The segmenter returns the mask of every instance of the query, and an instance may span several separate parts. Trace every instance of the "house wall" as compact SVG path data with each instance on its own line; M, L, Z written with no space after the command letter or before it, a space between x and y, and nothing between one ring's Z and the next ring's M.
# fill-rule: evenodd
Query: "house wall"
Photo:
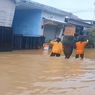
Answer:
M17 34L22 34L24 36L39 36L43 35L42 31L41 30L41 10L37 10L33 9L34 10L16 10L16 11L13 24L13 31Z
M14 0L0 0L0 26L9 27L13 26L12 25L13 20L14 16L15 8L15 4Z
M0 51L8 51L12 50L13 46L13 35L12 26L15 10L15 4L14 0L0 0Z
M48 41L53 39L56 38L56 27L55 26L47 25L44 27L44 31L45 41L48 42Z

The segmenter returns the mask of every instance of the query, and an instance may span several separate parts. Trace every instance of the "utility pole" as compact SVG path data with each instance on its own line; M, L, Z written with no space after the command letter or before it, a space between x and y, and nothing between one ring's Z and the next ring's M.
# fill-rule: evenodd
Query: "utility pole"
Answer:
M94 5L93 10L93 15L92 24L94 24L95 16L95 0L93 4Z

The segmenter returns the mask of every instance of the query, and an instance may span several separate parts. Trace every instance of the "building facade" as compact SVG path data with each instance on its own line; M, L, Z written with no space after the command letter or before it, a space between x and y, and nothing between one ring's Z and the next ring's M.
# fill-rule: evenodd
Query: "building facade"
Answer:
M80 19L79 18L71 13L66 12L52 7L41 4L28 0L1 0L0 3L0 50L6 50L23 49L32 49L41 48L41 47L44 42L48 42L48 41L60 36L62 34L65 27L69 22L69 24L78 25L83 27L86 24L82 22L78 22L76 21ZM73 19L75 19L75 21L71 22L70 23L70 19L67 23L66 21L66 17Z

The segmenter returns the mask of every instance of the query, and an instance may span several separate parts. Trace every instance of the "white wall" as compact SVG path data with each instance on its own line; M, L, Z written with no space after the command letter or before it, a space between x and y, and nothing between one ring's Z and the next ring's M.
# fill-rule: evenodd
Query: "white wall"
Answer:
M0 26L11 27L12 25L14 15L15 9L15 4L14 0L0 0Z
M64 23L65 17L65 16L60 15L52 13L46 12L44 11L42 15L43 18L54 21L61 22L59 23Z

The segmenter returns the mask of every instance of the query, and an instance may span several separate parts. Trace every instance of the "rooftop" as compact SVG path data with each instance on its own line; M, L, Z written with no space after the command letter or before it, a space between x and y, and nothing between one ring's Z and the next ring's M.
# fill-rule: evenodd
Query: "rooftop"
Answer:
M16 8L19 9L40 9L44 11L51 12L52 13L61 15L70 17L76 19L80 19L78 17L69 12L64 11L56 8L52 7L42 4L32 1L28 0L16 0Z
M19 10L25 10L29 9L27 10L32 9L39 9L43 11L49 12L50 13L59 14L57 15L66 16L64 17L69 18L68 23L70 23L82 26L87 27L91 27L91 24L87 23L81 19L79 18L75 15L69 12L64 11L56 8L52 7L42 4L29 0L15 0L16 4L16 9Z

